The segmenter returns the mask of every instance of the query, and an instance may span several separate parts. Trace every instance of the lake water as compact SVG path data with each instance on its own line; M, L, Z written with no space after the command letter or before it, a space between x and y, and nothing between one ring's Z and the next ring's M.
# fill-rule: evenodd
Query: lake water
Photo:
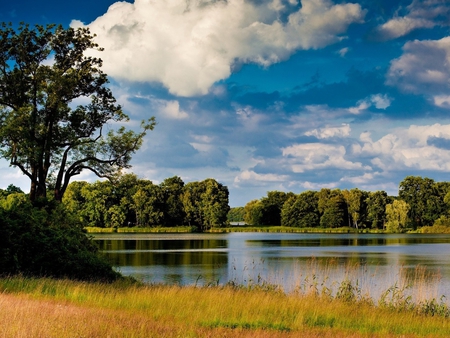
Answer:
M304 291L327 288L335 291L343 280L349 280L366 294L376 299L389 288L406 288L418 298L438 298L443 295L450 299L450 235L384 234L294 234L260 233L193 234L96 234L93 239L99 244L101 251L107 255L122 274L129 275L149 283L159 283L189 285L225 284L230 281L241 284L269 283L279 285L287 292L299 289Z

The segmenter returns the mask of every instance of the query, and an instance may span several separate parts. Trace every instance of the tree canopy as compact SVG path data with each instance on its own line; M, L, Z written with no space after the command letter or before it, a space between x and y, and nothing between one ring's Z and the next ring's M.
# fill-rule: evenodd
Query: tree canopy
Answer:
M141 129L138 133L127 129L121 124L129 119L118 104L107 84L107 75L101 71L102 60L86 55L89 50L103 50L93 41L94 37L86 28L76 29L53 25L41 26L37 25L32 28L28 25L22 23L16 31L11 25L3 23L0 27L0 156L8 160L11 166L17 167L31 180L30 199L33 201L40 197L46 197L48 188L53 189L56 200L61 200L71 178L88 169L100 177L112 178L123 168L128 168L132 156L140 147L146 132L154 128L155 122L153 117L141 123ZM115 131L112 125L107 132L105 125L113 122L119 126Z

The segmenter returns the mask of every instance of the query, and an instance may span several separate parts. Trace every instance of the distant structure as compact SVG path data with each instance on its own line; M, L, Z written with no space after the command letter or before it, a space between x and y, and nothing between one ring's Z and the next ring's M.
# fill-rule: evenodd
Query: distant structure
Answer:
M243 226L247 225L247 223L243 221L238 221L240 222L230 222L230 225L233 226Z

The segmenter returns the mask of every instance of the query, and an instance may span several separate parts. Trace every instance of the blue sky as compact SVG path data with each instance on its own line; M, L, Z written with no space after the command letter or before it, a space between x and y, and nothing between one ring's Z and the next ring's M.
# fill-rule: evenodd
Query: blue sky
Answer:
M146 116L155 116L159 125L147 135L143 148L134 157L132 170L140 177L159 183L166 178L177 175L187 182L213 178L229 187L231 206L242 206L252 199L259 199L272 190L299 192L327 188L382 190L396 196L399 182L409 175L429 177L437 181L448 181L450 168L450 6L449 0L402 1L382 0L337 1L319 0L170 0L117 2L106 0L68 2L19 0L1 4L0 21L25 22L32 24L60 23L67 27L89 26L97 35L97 42L106 49L101 55L114 94L131 118L130 129ZM1 162L2 189L12 182L28 191L28 181L17 170ZM87 173L78 179L94 180Z

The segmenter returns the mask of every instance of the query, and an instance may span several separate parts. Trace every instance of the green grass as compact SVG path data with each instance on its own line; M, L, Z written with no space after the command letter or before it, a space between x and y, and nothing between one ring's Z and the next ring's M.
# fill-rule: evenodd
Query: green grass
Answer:
M425 312L423 304L405 304L389 297L379 306L365 298L358 297L356 288L342 284L340 296L301 290L288 295L272 285L255 285L251 286L231 285L208 287L153 285L142 285L125 280L111 284L77 282L65 280L39 279L13 277L0 279L0 323L0 337L15 337L19 331L23 337L73 337L77 336L102 337L209 337L217 336L228 337L286 337L290 336L315 337L446 337L450 335L450 323L448 306L433 299L427 303L429 307Z
M89 233L190 233L198 231L196 227L186 226L177 226L175 227L129 227L111 228L89 227L85 227L85 230Z
M384 231L375 229L362 229L358 230L350 227L334 228L302 228L278 226L238 226L234 227L214 228L205 231L211 233L248 232L258 232L281 233L384 233ZM199 231L196 227L186 226L176 226L174 227L131 227L111 228L89 227L84 227L88 233L191 233Z

